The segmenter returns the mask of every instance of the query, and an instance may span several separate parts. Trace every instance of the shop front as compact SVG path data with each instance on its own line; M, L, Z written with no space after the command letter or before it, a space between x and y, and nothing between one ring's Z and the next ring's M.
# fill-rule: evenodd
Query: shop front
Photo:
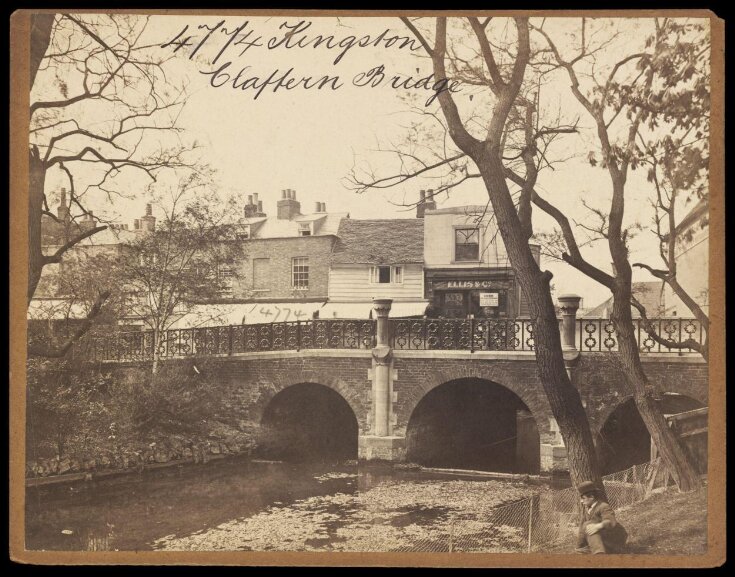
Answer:
M444 318L515 318L518 308L518 290L513 279L506 274L501 277L487 274L470 277L457 277L456 271L432 274L427 270L426 290L427 297L432 304L428 316ZM452 274L452 278L445 277Z

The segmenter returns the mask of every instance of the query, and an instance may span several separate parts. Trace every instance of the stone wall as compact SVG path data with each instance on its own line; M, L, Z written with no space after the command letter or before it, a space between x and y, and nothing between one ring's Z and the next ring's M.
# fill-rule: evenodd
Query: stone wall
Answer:
M515 393L528 408L538 428L541 447L541 470L554 470L562 466L565 458L560 436L539 378L533 353L466 352L456 351L394 351L391 385L390 429L388 437L374 437L372 427L371 350L312 350L256 353L207 359L205 371L215 371L218 390L211 392L224 398L219 419L232 424L257 426L266 407L276 394L290 386L301 383L317 383L335 390L346 400L357 418L361 447L372 447L370 452L377 458L396 459L404 455L403 439L412 413L424 396L435 387L458 379L477 378L497 383ZM593 434L597 433L611 412L629 397L620 368L615 365L614 356L608 353L584 353L579 356L572 370L572 379L587 410ZM695 356L658 355L645 358L644 364L652 382L659 391L687 395L707 405L707 365ZM127 374L127 378L135 378L135 364L116 365L116 370Z

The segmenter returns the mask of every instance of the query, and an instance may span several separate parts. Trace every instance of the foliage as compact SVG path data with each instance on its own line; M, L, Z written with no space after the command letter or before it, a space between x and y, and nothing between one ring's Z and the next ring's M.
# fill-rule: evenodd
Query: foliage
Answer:
M140 439L164 435L202 431L204 422L213 416L217 405L211 392L213 384L201 374L196 373L190 363L183 364L165 364L159 372L154 375L146 372L139 373L136 378L116 382L111 386L109 400L112 413L116 416L114 429L121 439Z
M110 382L110 375L93 371L73 371L68 361L63 360L31 359L27 365L27 455L28 459L55 455L65 457L72 446L84 453L94 448L98 439L106 430L106 411L105 394Z
M219 406L211 394L213 384L204 369L198 374L190 364L167 364L156 376L142 370L124 379L91 364L81 369L67 360L33 359L28 362L27 413L27 460L55 457L97 458L109 452L117 455L123 449L146 447L152 442L174 438L178 435L193 438L207 438L211 432L210 421L216 417Z

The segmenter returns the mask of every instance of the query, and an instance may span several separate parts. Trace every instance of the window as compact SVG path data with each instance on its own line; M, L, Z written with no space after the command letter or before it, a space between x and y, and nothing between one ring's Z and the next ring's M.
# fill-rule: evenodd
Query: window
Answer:
M398 284L402 283L402 266L385 266L377 266L371 267L370 279L371 283L378 284L390 284L388 283Z
M309 223L301 223L299 226L299 236L311 236L311 224Z
M455 261L475 261L479 260L479 230L476 228L459 228L455 230Z
M246 240L251 238L251 232L249 223L242 226L236 233L236 238L239 240Z
M292 258L292 285L294 289L299 289L301 290L308 289L309 281L309 269L308 258L304 257Z
M234 275L232 270L229 266L223 265L219 265L217 272L217 277L220 294L227 296L232 296L234 289Z

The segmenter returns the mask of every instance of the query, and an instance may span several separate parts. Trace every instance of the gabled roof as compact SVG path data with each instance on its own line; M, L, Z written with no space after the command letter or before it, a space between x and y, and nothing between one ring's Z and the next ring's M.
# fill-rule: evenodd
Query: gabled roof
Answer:
M392 219L358 220L346 219L341 222L337 233L338 237L330 260L334 264L386 264L423 263L424 225L423 219Z

